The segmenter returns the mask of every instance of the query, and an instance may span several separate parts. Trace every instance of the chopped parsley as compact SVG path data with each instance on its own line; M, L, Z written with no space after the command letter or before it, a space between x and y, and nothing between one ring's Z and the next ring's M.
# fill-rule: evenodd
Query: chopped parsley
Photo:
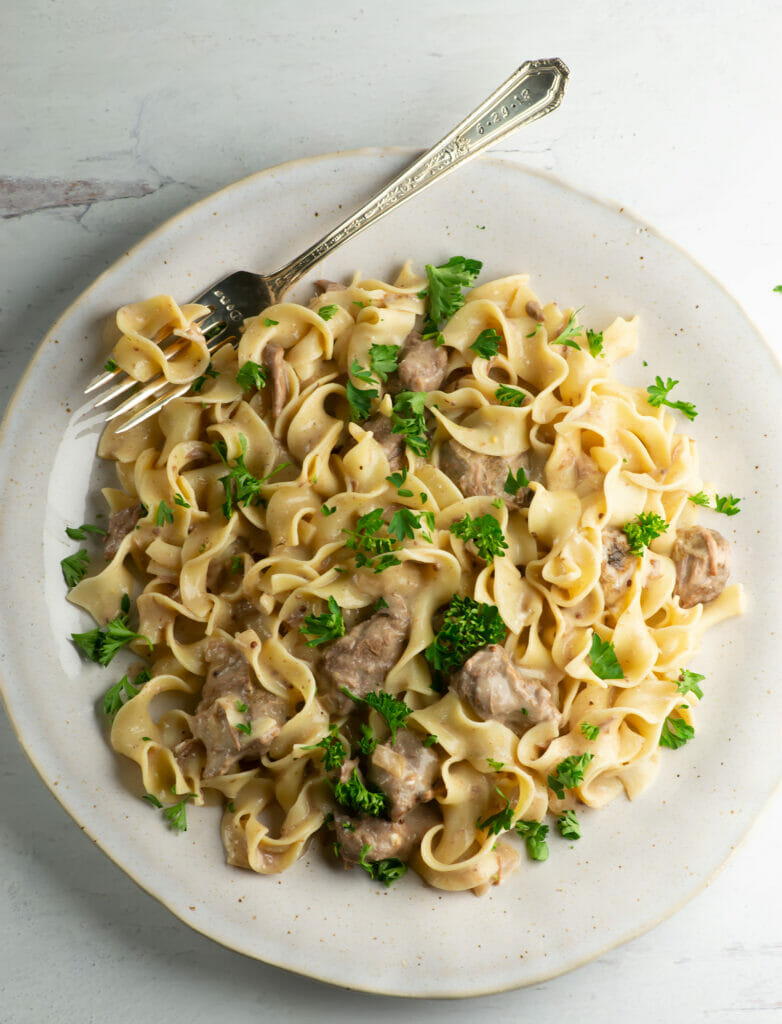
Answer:
M66 527L65 531L68 537L75 540L82 540L86 539L87 534L97 534L105 536L108 532L101 527L93 524L82 524L79 528L70 527Z
M576 322L576 316L579 310L576 310L570 314L568 322L556 338L551 339L551 344L561 344L575 349L580 350L581 346L574 340L577 335L581 335L584 331L583 327Z
M466 543L472 540L480 557L484 559L487 563L491 563L496 555L501 555L508 547L500 525L496 518L490 514L485 514L474 519L467 512L464 517L450 526L450 532L461 539Z
M656 538L667 532L668 524L661 516L653 512L647 512L638 514L635 521L625 524L622 529L626 536L629 543L631 553L639 557L643 556L643 550Z
M104 369L106 372L113 373L119 368L117 363L114 359L110 357L104 365Z
M498 332L493 328L482 330L475 340L469 347L481 357L488 360L497 355L501 338Z
M503 642L506 634L506 628L497 608L493 605L478 602L468 596L463 598L455 594L446 610L441 628L425 651L425 657L435 670L445 672L460 668L469 657L481 648L490 644Z
M230 562L230 572L234 573L242 571L244 563L242 556L236 555L238 556L232 556Z
M337 782L333 788L335 800L352 816L358 816L364 813L376 817L382 816L386 807L387 799L382 792L370 790L366 787L359 776L358 770L355 766L347 782Z
M688 419L693 420L697 415L697 410L692 403L682 401L672 402L668 400L667 395L680 381L669 378L664 382L660 376L656 376L654 384L647 386L648 400L649 404L656 408L662 405L681 411Z
M658 745L673 749L677 749L685 744L694 737L695 731L693 727L680 718L675 718L669 715L664 721Z
M401 471L392 473L384 479L397 489L397 493L403 497L412 497L414 492L404 487L408 474L407 467L403 467Z
M325 321L329 321L339 311L339 306L335 304L329 304L319 308L318 315Z
M603 332L595 332L587 328L586 334L589 351L591 356L595 358L603 352Z
M324 503L321 507L321 512L324 517L328 517L335 513L337 510L336 506L329 506Z
M254 389L259 390L265 387L268 380L268 370L253 360L247 360L237 372L235 380L245 391Z
M190 393L197 394L201 393L206 382L209 378L213 379L219 376L219 372L214 369L211 359L204 373L204 374L196 378L192 383L190 387Z
M778 285L773 287L773 292L778 293L782 293L782 284Z
M514 477L513 470L509 468L507 477L504 486L505 492L515 496L522 487L529 486L530 481L523 467L520 467Z
M368 757L372 754L377 746L378 741L373 732L372 728L366 724L361 724L361 736L356 740L356 745L360 753Z
M261 504L260 490L263 484L274 475L289 466L289 462L283 463L261 478L257 478L250 473L245 464L247 441L243 434L239 434L241 453L237 456L233 467L228 466L225 442L220 440L214 443L214 447L229 470L225 476L219 478L219 482L223 485L225 496L222 509L226 519L230 518L235 507Z
M105 625L83 633L72 633L71 638L88 659L104 666L108 665L119 650L134 640L144 640L153 651L153 645L150 639L128 628L129 598L125 595L122 602L123 610L120 615Z
M698 699L703 699L703 693L699 684L705 679L704 675L684 669L682 669L677 684L677 689L680 694L685 695L690 692L694 693Z
M581 838L580 827L575 810L567 810L557 817L557 823L561 836L566 839L577 840Z
M516 822L515 828L519 836L524 839L528 854L532 860L541 862L547 860L550 852L545 838L550 828L541 822L530 820Z
M492 771L497 772L501 771L505 767L505 763L491 758L487 758L487 762Z
M324 768L328 771L341 767L347 756L347 750L338 735L339 724L335 724L330 727L329 733L314 745L301 747L305 750L323 749L322 763Z
M715 495L715 511L730 516L737 515L740 511L738 505L741 499L737 498L732 495L725 496Z
M376 711L383 717L391 733L391 743L395 744L397 728L406 728L406 720L413 710L404 701L382 690L371 692L362 697L357 697L346 687L342 687L342 692L357 704L364 704Z
M399 347L392 344L372 344L369 351L370 365L373 372L379 377L381 381L386 382L389 375L395 372L398 368L398 363Z
M244 734L249 736L252 732L252 728L251 724L245 723L237 723L235 726L236 729Z
M60 563L64 579L69 588L76 586L80 581L86 577L89 569L89 555L86 549L82 549L72 555L62 559Z
M196 793L186 793L181 801L167 807L163 811L163 815L167 821L171 831L187 832L186 806L188 802L196 797Z
M449 319L459 309L464 305L464 296L461 289L471 287L482 268L482 262L455 255L443 265L435 266L427 264L426 269L429 284L428 288L418 293L420 297L429 297L429 308L425 329L426 333L437 332L438 325Z
M186 509L192 508L190 504L189 504L181 493L177 492L174 496L174 503L179 506Z
M350 408L351 419L355 421L364 420L369 417L372 399L379 397L379 391L376 387L360 388L355 385L353 380L349 378L345 386L346 390L346 395ZM361 367L355 358L350 365L350 374L358 380L371 385L375 383L370 371Z
M330 642L345 634L345 627L341 610L334 597L329 595L328 600L329 611L320 615L310 615L304 618L304 624L301 629L301 633L313 637L307 643L307 647L315 647L325 643Z
M407 865L398 858L387 858L377 861L369 861L365 858L372 848L370 844L365 844L360 852L359 864L369 875L373 880L378 881L389 887L406 873Z
M583 780L585 769L594 756L592 753L584 753L580 755L571 755L559 763L554 773L549 775L547 781L549 786L559 799L563 799L565 789L570 789L580 784Z
M495 397L500 404L513 407L521 407L527 396L521 389L507 385L500 385L494 392Z
M150 793L146 793L140 798L143 800L153 807L153 808L162 809L164 805L162 803L155 795Z
M427 396L425 392L402 391L396 396L393 403L393 409L391 418L392 432L403 436L407 445L414 453L424 457L429 456L430 442L427 434L424 410Z
M423 741L424 747L428 748L439 742L437 735L429 733Z
M267 327L279 325L279 321L274 320L268 317L264 318L264 326Z
M486 830L488 835L498 835L512 827L513 809L509 799L499 788L495 786L495 790L505 801L505 807L499 811L482 820L480 818L475 822L478 829Z
M431 533L426 531L421 525L423 520L425 527L430 531L434 529L435 515L432 511L415 512L405 506L394 512L389 520L388 533L401 542L407 539L414 539L414 530L421 530L423 536L428 542L433 543Z
M390 567L401 563L394 553L398 548L397 541L387 536L378 535L384 524L384 509L377 508L356 519L356 530L342 530L348 537L346 547L355 551L356 567L371 567L376 574Z
M151 677L148 669L142 669L130 683L127 673L105 693L102 706L105 714L113 719L124 704L126 702L136 696L140 689Z
M619 662L613 645L610 641L602 640L597 633L593 633L589 655L591 668L594 674L602 680L619 679L624 678L623 670Z
M710 503L708 495L704 491L700 491L695 494L688 496L688 500L694 504L704 507L710 507Z
M600 727L596 725L590 724L585 721L580 724L580 730L582 734L588 741L592 742L598 738L600 731Z
M156 512L155 521L155 526L163 526L166 522L170 524L173 523L174 516L173 511L163 499L159 504Z

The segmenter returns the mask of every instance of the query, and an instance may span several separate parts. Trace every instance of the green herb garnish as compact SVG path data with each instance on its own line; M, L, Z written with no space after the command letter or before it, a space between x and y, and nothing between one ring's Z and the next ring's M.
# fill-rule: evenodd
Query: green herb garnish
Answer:
M467 513L463 518L450 526L450 532L465 542L472 541L480 557L488 563L493 562L494 557L501 554L508 549L508 545L498 521L490 514L485 514L474 519Z
M505 640L506 628L498 610L494 605L480 603L469 597L462 598L457 595L452 598L446 611L441 628L425 651L425 657L437 671L444 672L460 668L469 657L482 647Z
M62 559L60 563L64 579L69 589L75 586L87 575L89 568L89 555L86 549L82 549L77 552Z
M259 390L263 389L266 385L268 380L268 372L267 368L252 360L247 360L237 372L235 380L245 391L254 389Z
M515 828L519 836L524 839L528 854L531 859L541 862L547 860L550 852L545 838L550 828L541 822L530 820L517 822Z
M589 655L591 668L594 674L602 680L619 679L624 678L623 670L618 660L613 644L609 641L602 640L597 633L593 633Z
M307 647L315 647L325 643L330 642L345 634L345 627L341 610L333 596L328 596L328 603L329 611L320 615L310 615L304 618L304 624L300 630L302 634L309 635L313 638L307 642Z
M655 376L655 384L647 386L648 400L649 404L656 408L662 405L681 411L688 419L693 420L697 415L697 410L692 403L680 401L670 402L667 398L668 393L680 382L669 378L664 384L661 376Z

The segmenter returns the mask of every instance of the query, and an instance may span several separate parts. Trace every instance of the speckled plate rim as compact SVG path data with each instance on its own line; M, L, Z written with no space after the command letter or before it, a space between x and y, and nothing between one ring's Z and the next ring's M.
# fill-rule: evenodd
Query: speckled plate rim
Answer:
M374 984L356 984L321 973L309 966L260 955L249 948L216 936L209 928L186 916L178 906L136 875L131 864L121 862L107 850L100 837L82 818L76 806L78 801L53 784L36 752L29 744L15 716L3 670L0 665L0 690L11 725L23 750L55 798L97 846L103 850L141 889L151 895L190 928L232 950L294 973L359 991L416 998L454 998L475 997L537 984L576 969L652 929L675 913L712 882L746 841L764 810L782 787L782 780L771 782L759 808L722 860L708 875L698 878L687 893L654 916L615 939L562 967L541 971L520 981L461 990L452 988L422 992L402 993ZM191 216L230 192L272 175L291 173L297 168L323 161L352 160L363 157L416 155L419 151L401 147L366 147L360 149L322 154L278 164L247 176L192 204L168 218L141 239L98 276L58 317L39 345L14 390L0 426L0 448L4 450L17 404L36 370L44 348L99 284L119 270L152 241L167 232L180 221ZM577 187L558 176L525 166L517 160L488 155L477 159L482 162L500 164L507 170L543 179L591 203L597 204L639 226L678 253L729 300L767 351L779 372L780 361L740 303L713 274L683 248L624 205Z

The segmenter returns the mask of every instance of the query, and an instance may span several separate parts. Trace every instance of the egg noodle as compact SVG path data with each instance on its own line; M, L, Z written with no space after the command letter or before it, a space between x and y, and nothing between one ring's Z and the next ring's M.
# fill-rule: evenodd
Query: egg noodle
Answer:
M211 357L197 322L206 310L160 296L119 309L114 360L138 381L161 371L171 382L193 382L190 391L126 434L106 427L97 454L115 462L120 487L105 489L114 538L106 568L76 584L69 598L104 625L121 613L123 594L133 598L134 653L148 658L151 677L116 714L110 737L115 749L138 764L145 791L165 806L178 799L222 804L222 835L228 862L267 875L288 869L320 832L324 856L358 864L386 883L409 866L437 889L482 891L517 867L530 833L552 813L562 823L580 803L598 809L623 792L635 799L656 776L665 729L692 734L690 706L698 701L680 682L706 628L742 610L740 585L696 601L684 600L674 546L696 524L699 508L689 498L703 491L693 438L676 430L683 417L616 379L611 367L637 346L637 320L618 319L594 336L554 304L541 307L523 274L475 286L423 352L440 365L438 385L400 393L394 366L429 309L428 282L406 265L393 284L357 276L346 286L328 283L309 306L280 302L245 322L237 349L228 343ZM624 527L653 513L660 534L630 552ZM469 642L457 613L466 608L494 626L482 643ZM173 331L184 340L180 352L168 361L157 342ZM432 654L447 622L454 622L444 663ZM384 713L379 693L390 695L397 718ZM480 542L488 535L500 540L490 553ZM258 367L254 386L238 372Z

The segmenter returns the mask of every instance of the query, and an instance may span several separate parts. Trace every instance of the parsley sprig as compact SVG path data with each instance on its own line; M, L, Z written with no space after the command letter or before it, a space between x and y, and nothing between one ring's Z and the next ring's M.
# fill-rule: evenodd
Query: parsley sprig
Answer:
M342 692L357 704L364 704L376 711L383 717L391 733L391 743L395 744L397 728L406 728L406 720L413 710L404 701L382 690L371 692L362 697L356 696L346 687L342 687Z
M427 434L424 410L427 396L425 392L402 391L395 397L391 416L392 432L404 437L406 444L414 453L426 458L430 451L430 442Z
M499 403L511 407L521 407L527 397L525 393L519 388L507 385L501 385L495 390L494 394Z
M247 360L237 372L235 380L245 391L256 389L260 390L265 387L268 380L268 370L253 360Z
M362 781L357 768L354 767L348 780L337 782L333 788L335 800L352 816L357 816L363 813L376 817L382 816L386 808L387 800L386 796L381 792L369 790Z
M619 662L613 645L610 641L602 640L597 633L593 633L589 655L591 668L594 674L602 680L619 679L624 678L623 670Z
M126 674L115 684L106 691L103 701L103 711L109 718L113 719L124 704L137 695L141 688L151 677L148 669L142 669L131 682Z
M499 345L502 339L499 333L493 328L489 328L480 332L473 343L468 347L472 350L480 357L488 360L497 355L499 350Z
M715 493L715 503L713 507L714 511L730 516L736 515L741 511L738 506L741 499L730 494L726 496L721 496ZM688 496L688 500L694 504L707 508L711 507L708 495L704 491L700 491L695 494Z
M557 823L561 836L566 839L577 840L581 838L580 824L579 824L575 810L565 810L557 819Z
M547 860L550 852L545 838L550 828L541 822L533 820L516 821L515 829L519 836L525 840L526 849L531 859L541 862Z
M682 719L677 717L669 716L664 721L659 741L660 746L672 749L677 749L685 744L694 737L695 732L694 728Z
M551 344L558 344L567 346L575 349L580 350L581 346L575 341L575 337L584 333L584 328L576 322L576 317L579 310L576 310L571 313L567 323L563 329L556 338L551 339Z
M329 595L328 602L329 611L320 615L310 615L305 617L300 633L313 637L307 643L307 647L315 647L321 644L332 641L345 634L345 627L341 610L334 597Z
M88 534L96 534L104 536L107 534L107 530L97 525L84 523L79 527L66 527L65 531L68 537L75 540L85 540Z
M347 548L355 551L356 567L371 567L376 574L394 565L401 564L401 560L393 553L400 547L395 540L378 532L384 527L384 509L377 508L356 519L356 530L342 529L349 539L345 542Z
M392 344L376 344L372 343L369 352L371 370L378 376L381 381L386 382L389 375L395 372L398 368L399 346Z
M643 555L644 548L649 546L652 540L660 536L668 530L668 524L659 514L652 512L639 513L635 520L624 525L622 529L626 536L629 543L631 553L639 557Z
M549 786L559 799L563 799L565 789L572 789L583 781L585 769L594 757L593 753L584 753L580 755L572 755L566 758L558 764L553 774L548 775L547 782Z
M681 401L673 402L669 401L667 397L670 392L680 381L669 378L664 383L660 376L656 376L654 384L647 386L648 401L654 408L663 405L680 411L690 420L694 420L697 415L697 411L693 403Z
M88 573L90 560L89 555L86 549L81 549L75 553L62 559L60 563L64 579L69 588L76 586Z
M499 522L490 514L484 514L473 519L467 512L464 517L450 526L450 532L461 539L466 543L472 540L480 557L488 563L492 563L495 556L500 555L509 548Z
M335 304L328 304L319 308L318 315L325 321L329 321L339 311L339 306Z
M378 861L367 861L367 855L372 848L370 844L365 844L360 852L359 864L369 875L373 880L378 881L389 887L406 873L407 865L398 858L385 858Z
M322 764L327 772L342 766L347 756L347 750L338 735L339 724L335 724L330 727L329 733L317 743L300 749L307 750L323 749Z
M596 725L590 724L585 721L580 724L580 730L582 734L588 741L592 742L598 738L600 731L600 727Z
M703 699L703 693L699 684L706 678L702 674L684 669L682 669L677 684L677 689L680 694L685 695L691 692L695 694L698 699Z
M435 670L445 672L460 668L469 657L481 648L490 644L503 642L506 634L506 628L497 608L493 605L478 602L468 596L463 598L455 594L446 610L441 628L425 651L425 657Z
M487 835L497 835L509 830L512 826L513 810L510 800L499 788L495 786L495 790L505 801L505 807L482 820L479 817L476 822L477 828L487 831Z
M510 467L508 473L504 486L504 491L512 495L516 495L519 490L523 487L528 487L530 483L529 478L523 467L520 467L515 475Z
M362 367L354 358L350 366L350 376L345 385L346 395L350 408L351 418L355 421L365 420L369 417L371 409L371 401L379 396L379 391L377 387L359 388L353 381L353 377L362 382L374 386L375 381L370 371Z
M221 440L214 442L213 446L230 472L218 480L223 486L225 497L222 508L226 519L230 519L235 507L261 504L261 487L269 478L291 465L288 461L276 467L263 477L257 478L249 472L245 464L245 458L247 447L247 440L244 434L239 434L241 453L236 457L234 466L228 466L225 441Z
M121 614L105 625L83 633L72 633L71 638L89 660L107 666L119 650L136 639L145 641L153 651L153 645L150 639L131 630L128 625L130 603L127 593L122 599L122 609Z
M418 293L419 297L429 297L428 312L424 325L424 337L438 334L442 324L464 305L465 299L461 289L471 287L482 268L482 263L477 260L456 256L449 259L445 264L437 266L427 264L425 268L429 284L427 288Z

